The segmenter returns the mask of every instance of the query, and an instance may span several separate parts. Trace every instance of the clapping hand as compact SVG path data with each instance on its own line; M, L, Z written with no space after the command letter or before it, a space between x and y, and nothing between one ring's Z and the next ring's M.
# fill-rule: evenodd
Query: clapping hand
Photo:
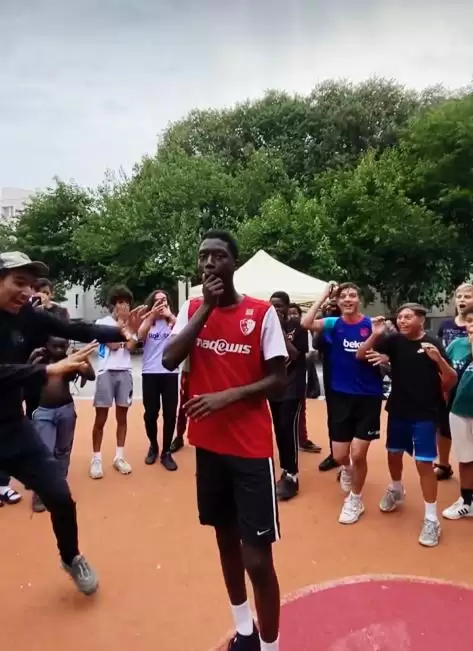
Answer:
M37 364L44 363L47 355L47 351L45 347L41 347L34 350L33 350L28 359L28 363L35 364Z
M119 326L126 339L132 338L138 331L143 321L149 313L145 305L142 305L135 308L119 319Z
M376 335L377 336L383 335L386 331L386 322L385 317L381 316L376 317L372 318L371 323L372 321L372 333Z
M422 348L429 358L436 362L439 362L441 358L441 355L438 348L434 345L432 343L426 342L422 342L421 345Z
M365 358L367 362L368 362L374 366L389 365L390 361L388 356L372 349L367 352Z

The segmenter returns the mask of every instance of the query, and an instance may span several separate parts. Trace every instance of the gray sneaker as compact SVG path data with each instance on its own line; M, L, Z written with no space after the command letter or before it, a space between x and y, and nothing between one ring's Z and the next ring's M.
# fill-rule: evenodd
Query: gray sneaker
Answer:
M46 511L47 510L41 499L37 494L33 493L32 500L32 509L34 513L41 513Z
M82 554L75 557L70 565L62 563L63 568L70 576L81 593L88 596L94 594L98 588L98 579L93 569Z
M437 521L433 521L425 519L421 533L418 540L421 545L428 547L433 547L438 545L440 540L441 530L440 523Z
M382 512L388 513L396 510L397 506L403 503L404 499L404 490L400 491L394 489L388 486L379 504L379 507Z

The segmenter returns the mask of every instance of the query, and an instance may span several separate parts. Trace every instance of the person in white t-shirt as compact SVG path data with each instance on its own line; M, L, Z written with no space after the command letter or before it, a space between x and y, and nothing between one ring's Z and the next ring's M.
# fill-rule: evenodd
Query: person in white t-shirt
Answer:
M128 410L132 403L133 391L132 362L130 352L136 345L137 336L125 343L101 344L98 350L98 363L96 371L97 376L94 399L94 405L96 413L92 436L93 442L93 453L89 472L91 479L99 479L103 477L103 473L101 449L104 428L108 417L109 410L115 402L117 427L116 432L117 446L113 466L120 474L131 474L132 468L123 455L127 432L127 418ZM97 324L115 326L125 321L130 311L134 296L126 286L117 286L112 289L108 298L108 303L111 314L98 320Z
M174 326L175 318L171 310L169 295L163 290L158 289L151 293L146 302L146 306L149 311L138 332L138 337L143 343L142 377L144 416L146 432L149 442L149 448L145 461L148 466L155 463L159 456L158 433L158 420L159 414L162 408L163 424L162 446L160 458L161 465L169 471L177 471L177 465L171 455L171 448L176 422L179 397L179 376L178 369L171 371L164 368L162 364L163 351Z

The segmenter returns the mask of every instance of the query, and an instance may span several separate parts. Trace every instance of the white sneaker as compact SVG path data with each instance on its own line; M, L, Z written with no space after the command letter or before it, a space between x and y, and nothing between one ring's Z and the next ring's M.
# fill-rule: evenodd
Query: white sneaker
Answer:
M420 544L426 547L433 547L438 545L440 540L441 530L440 523L437 521L432 521L425 518L421 533L418 540Z
M442 512L443 517L450 520L456 520L469 517L473 517L473 505L465 505L464 501L461 496L456 502L447 508Z
M342 466L340 473L340 485L344 493L350 493L352 488L352 470L350 466Z
M116 457L113 462L113 466L120 474L127 475L131 473L132 472L132 468L130 464L123 458L119 457Z
M100 459L94 457L91 461L89 471L89 476L93 479L101 479L103 476L103 472L102 463Z
M402 491L398 491L392 488L393 487L388 487L385 492L379 504L379 507L382 512L388 513L394 511L400 505L404 502L404 488Z
M364 512L364 506L362 500L358 497L354 497L350 495L345 499L343 507L339 517L339 523L344 524L351 524L356 523Z

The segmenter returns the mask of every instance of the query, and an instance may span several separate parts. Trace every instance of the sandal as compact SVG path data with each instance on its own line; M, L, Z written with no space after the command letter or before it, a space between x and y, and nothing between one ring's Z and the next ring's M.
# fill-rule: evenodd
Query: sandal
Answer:
M434 470L438 481L449 480L453 475L453 471L450 465L446 466L441 464L434 464Z
M15 489L9 488L6 492L0 495L0 502L2 505L5 504L12 505L16 504L21 501L22 497Z

